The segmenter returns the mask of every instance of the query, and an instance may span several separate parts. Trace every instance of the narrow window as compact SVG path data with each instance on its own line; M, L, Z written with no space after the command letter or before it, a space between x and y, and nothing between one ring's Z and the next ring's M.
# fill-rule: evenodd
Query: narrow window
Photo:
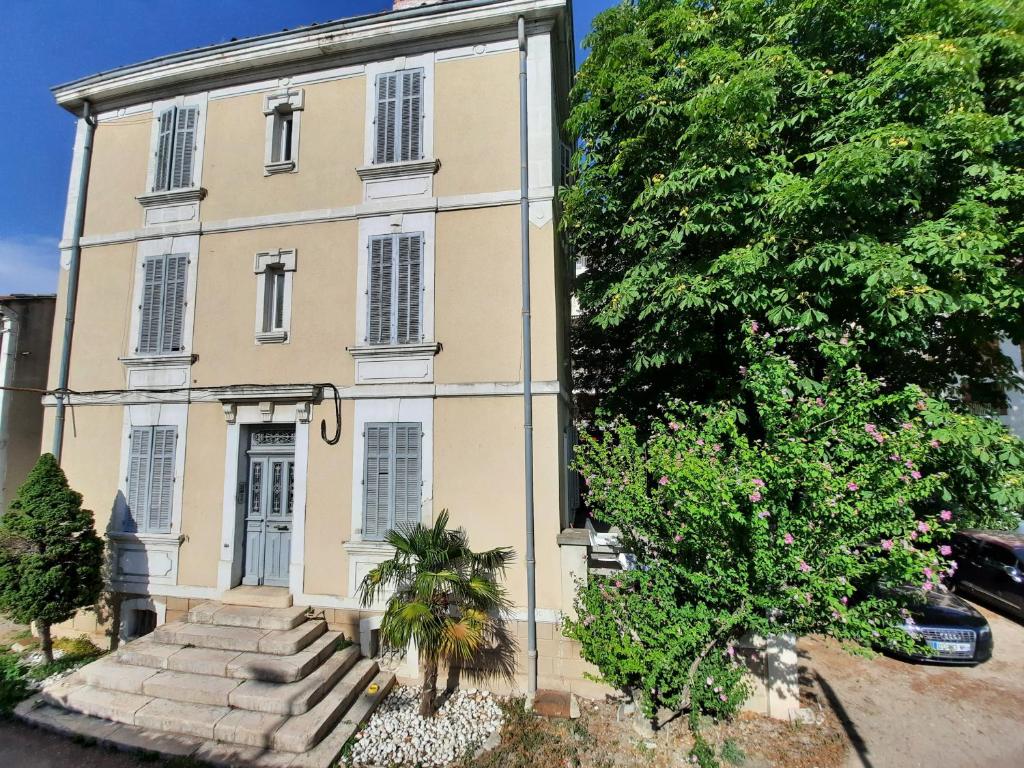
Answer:
M367 423L364 432L364 447L365 457L363 538L367 540L383 540L389 530L398 529L415 524L420 518L422 475L422 425L417 422L400 423Z
M267 268L265 273L264 304L264 314L263 331L267 333L285 330L284 316L285 298L285 283L286 275L283 266L275 265Z
M410 344L422 341L422 275L423 237L421 233L370 237L369 244L367 343L375 345L384 344Z
M155 161L153 191L167 191L176 189L189 188L193 185L193 169L196 151L196 139L198 120L198 107L171 107L160 114L158 118L158 137Z
M129 437L130 447L127 481L127 509L122 528L127 532L169 533L171 529L174 477L175 451L177 428L173 426L132 427Z
M379 75L377 80L374 163L386 163L422 159L423 107L423 70L409 70Z
M170 254L146 258L143 263L143 275L142 300L139 306L140 316L138 344L135 352L144 355L170 354L183 351L183 332L186 302L188 256L184 254Z
M304 92L300 89L267 94L263 102L263 113L266 118L266 138L264 168L265 175L295 172L297 168L300 125L300 117L304 108Z
M274 117L272 156L272 162L279 163L293 161L293 135L294 115L289 105L284 105L275 109Z

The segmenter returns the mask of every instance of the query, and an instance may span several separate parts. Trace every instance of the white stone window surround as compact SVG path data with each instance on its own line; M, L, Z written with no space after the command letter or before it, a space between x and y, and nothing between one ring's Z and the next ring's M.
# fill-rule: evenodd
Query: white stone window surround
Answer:
M115 554L112 581L123 591L131 591L130 585L177 584L179 546L181 542L182 497L187 433L188 404L155 404L126 405L124 410L117 493L112 510L111 525L108 535L112 542ZM128 496L128 464L130 456L130 437L132 428L140 426L173 426L177 428L170 531L165 533L123 532Z
M145 210L145 225L149 225L182 221L191 219L198 221L198 204L206 192L202 187L203 160L205 141L205 132L208 98L207 91L152 102L152 128L145 191L136 197ZM156 175L156 159L158 152L160 114L170 107L194 107L199 109L195 138L195 151L192 170L192 185L187 188L164 191L153 191ZM148 210L154 207L167 210Z
M290 338L290 326L292 310L293 277L297 267L297 251L293 249L279 249L275 251L268 251L257 253L254 260L254 272L256 276L256 304L255 339L257 344L278 343L287 343ZM281 329L266 329L265 324L267 293L268 270L281 269L284 274L283 308L282 325Z
M351 515L351 539L343 545L348 557L348 588L350 597L355 597L361 580L373 567L391 556L393 550L386 542L365 541L362 537L365 477L365 427L366 423L417 422L422 425L422 440L421 477L422 481L420 522L428 525L433 521L432 497L433 475L433 410L434 402L432 398L389 398L385 399L368 399L356 401L353 422L350 430L353 449Z
M179 387L188 385L188 370L193 358L192 348L198 268L199 235L186 235L139 241L136 253L132 305L127 354L120 358L126 369L127 388ZM142 355L134 351L138 348L144 285L144 265L147 258L171 254L188 254L188 263L182 336L182 351L156 355Z
M237 496L241 469L244 473L243 427L273 424L295 424L295 482L293 500L292 533L289 569L289 591L294 595L303 594L304 576L305 522L311 411L310 402L279 402L272 400L250 403L227 403L223 404L227 432L222 510L222 530L217 582L217 592L222 594L241 583L243 567L244 529L242 503Z
M440 347L435 340L434 276L435 264L435 212L423 212L364 218L359 220L358 239L358 260L355 303L356 309L356 344L347 349L356 361L356 384L374 383L433 382L433 359ZM369 243L373 236L421 232L423 240L421 287L421 328L423 339L420 343L404 345L368 345L367 340L367 329L369 306Z
M266 118L264 175L267 176L280 173L297 172L298 168L301 117L304 107L304 89L290 89L264 95L263 112ZM291 118L290 157L286 159L276 158L274 154L275 138L279 130L279 122L282 114L289 114Z

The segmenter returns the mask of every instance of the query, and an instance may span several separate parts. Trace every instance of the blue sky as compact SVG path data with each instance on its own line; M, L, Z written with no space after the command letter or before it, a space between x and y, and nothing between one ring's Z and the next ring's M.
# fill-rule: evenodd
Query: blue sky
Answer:
M5 44L0 50L0 75L17 96L19 120L0 120L0 145L6 148L0 161L3 173L0 188L0 295L17 292L55 292L58 258L57 246L63 219L74 130L74 118L54 104L49 87L104 70L173 52L332 19L388 9L392 0L121 0L6 0L0 30ZM576 43L586 32L595 13L613 4L616 0L574 0Z

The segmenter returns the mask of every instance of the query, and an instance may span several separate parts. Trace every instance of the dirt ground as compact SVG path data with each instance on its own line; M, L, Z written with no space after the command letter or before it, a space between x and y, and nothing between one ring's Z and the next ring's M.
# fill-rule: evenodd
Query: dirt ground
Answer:
M923 766L1006 768L1024 765L1024 638L1024 625L980 606L991 625L995 644L993 659L976 667L950 667L911 663L884 657L866 659L848 654L835 643L810 638L802 640L799 647L805 680L812 696L820 698L821 704L835 713L851 746L844 768L911 768Z

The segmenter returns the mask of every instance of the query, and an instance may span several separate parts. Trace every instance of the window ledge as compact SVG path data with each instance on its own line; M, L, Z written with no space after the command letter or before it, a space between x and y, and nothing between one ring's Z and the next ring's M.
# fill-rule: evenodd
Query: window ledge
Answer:
M264 172L266 176L292 172L296 170L296 164L294 160L288 160L286 161L270 162L265 164L264 168Z
M198 359L198 355L192 354L167 354L165 355L150 355L144 356L138 355L126 357L120 357L119 360L126 368L157 367L164 368L171 367L190 366Z
M440 169L440 161L436 159L425 159L423 160L374 164L357 167L356 172L363 181L372 180L400 178L414 176L433 175Z
M283 343L288 340L288 335L287 331L280 331L260 332L256 334L256 342L259 344L266 344Z
M363 345L347 347L347 351L356 359L387 359L429 355L434 356L441 351L441 344L434 342L421 342L423 343L392 345Z
M201 201L207 195L207 189L200 187L186 188L167 191L158 191L136 196L136 199L144 208Z
M184 539L184 535L173 533L148 533L120 532L115 531L107 533L108 538L116 542L138 543L146 545L179 545L183 543Z
M358 540L350 540L342 545L343 549L350 555L360 555L376 557L389 557L395 552L394 547L384 541Z

